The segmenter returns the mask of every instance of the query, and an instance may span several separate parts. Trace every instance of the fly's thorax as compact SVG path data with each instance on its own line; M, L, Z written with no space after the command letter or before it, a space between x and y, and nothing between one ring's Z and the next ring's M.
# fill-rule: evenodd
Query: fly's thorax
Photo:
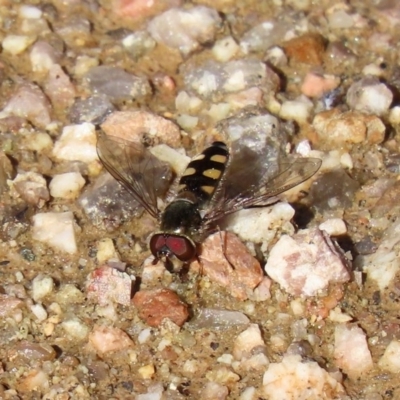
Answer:
M192 158L185 171L180 179L178 189L178 197L181 197L188 192L192 194L196 200L200 209L211 200L216 191L225 171L229 158L229 151L227 146L221 142L214 142L210 147L206 148L203 152Z
M198 204L185 198L175 198L165 209L161 217L160 229L162 232L171 233L182 235L186 235L194 239L201 229L202 221L202 217L201 217Z

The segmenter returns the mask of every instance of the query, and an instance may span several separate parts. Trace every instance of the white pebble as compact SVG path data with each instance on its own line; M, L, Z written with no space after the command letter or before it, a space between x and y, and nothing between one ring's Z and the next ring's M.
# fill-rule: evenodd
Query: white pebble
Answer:
M209 116L214 122L219 121L226 118L228 116L230 109L230 104L226 103L219 103L217 104L213 104L207 112Z
M213 47L212 50L213 55L217 61L226 62L233 58L239 49L239 45L235 41L233 37L229 36L224 38L217 41L216 42Z
M69 160L71 161L76 160L89 163L98 159L96 148L97 139L94 125L90 123L81 123L83 124L65 126L60 137L55 144L53 150L54 157L60 160Z
M53 291L54 287L54 282L52 278L52 277L46 275L40 274L34 278L32 282L32 296L33 298L36 302L42 299L48 295Z
M53 143L51 138L50 135L44 132L39 132L37 133L33 133L28 136L25 137L25 144L28 149L39 153L45 150L45 149L49 149L52 147Z
M389 117L389 122L394 125L400 124L400 106L395 106L390 110Z
M139 344L143 344L147 342L147 341L151 336L151 330L150 328L146 328L141 331L138 336L138 340Z
M181 153L176 150L165 144L161 144L156 146L155 146L150 150L152 154L162 161L168 162L171 166L175 173L179 175L183 173L191 158Z
M33 216L33 231L32 235L33 239L40 241L58 250L73 254L77 253L77 247L74 229L74 218L72 212L63 212L59 213L55 212L50 212L48 213L40 213Z
M68 173L60 174L53 177L49 185L50 193L52 197L58 198L69 199L73 199L77 198L81 190L85 184L85 180L79 172L70 172Z
M264 393L269 400L296 399L316 399L341 398L345 393L342 385L315 362L302 362L300 355L286 355L280 363L271 363L268 368L263 377L263 383ZM326 397L328 392L331 397Z
M197 126L199 118L197 117L186 114L182 114L177 117L176 121L181 128L188 131L193 129Z
M101 239L97 245L97 252L96 257L99 264L102 264L109 260L114 259L119 259L118 255L115 248L113 241L109 238L103 238L105 239Z
M345 168L350 170L353 169L354 164L351 156L349 153L345 153L340 156L340 162L341 166Z
M37 7L29 5L21 5L19 9L19 15L21 18L30 19L37 19L41 18L42 14L42 11Z
M8 35L3 39L2 44L3 50L13 55L17 55L20 54L26 50L35 40L35 38L31 36L23 35Z
M353 18L344 10L336 10L336 11L329 15L328 14L328 19L329 25L331 29L346 29L351 28L354 24Z
M277 227L281 227L284 222L288 222L293 218L295 210L287 203L281 202L268 207L248 209L242 210L225 219L224 227L240 236L242 240L258 243L268 243L275 238L275 230Z
M175 106L177 110L181 113L189 113L196 110L200 107L202 103L201 99L195 96L191 96L185 91L180 91L178 95L176 96L175 101Z
M265 266L265 270L272 279L277 282L289 293L295 295L315 296L322 290L326 289L330 283L340 283L347 282L350 278L347 262L340 249L334 244L326 233L316 228L311 229L302 230L291 237L287 235L283 235L270 251L269 257Z
M250 358L253 354L253 350L256 348L265 347L265 343L261 335L260 327L256 324L251 324L249 327L238 335L234 342L233 349L233 356L236 360L241 361L246 358Z
M371 354L368 348L366 336L364 332L360 327L354 325L338 324L335 329L334 339L335 343L334 354L336 366L343 370L352 379L356 379L360 377L373 367L373 362Z
M40 304L34 304L36 305L31 305L30 308L31 311L35 316L39 322L41 322L47 319L48 314L47 313L43 306Z
M187 55L198 48L201 43L213 40L221 20L216 10L203 6L195 6L190 9L176 8L172 8L153 18L148 25L148 30L151 35L158 43L162 43L170 47L178 49L183 55Z
M388 287L395 278L400 268L400 261L397 248L400 229L400 221L397 220L392 224L389 227L385 226L387 223L387 216L380 218L383 220L378 225L379 219L374 219L374 223L372 226L376 225L379 228L387 229L384 235L384 238L375 253L363 257L364 272L367 272L367 278L375 281L381 291L386 291Z
M367 76L352 84L348 90L346 98L347 103L352 109L363 112L380 116L387 112L393 100L393 95L390 89L385 84L380 82L378 78L370 76Z
M400 371L400 341L396 340L392 340L387 347L383 355L379 360L378 364L381 369L386 370L397 375Z
M87 337L89 333L89 329L87 325L85 325L82 321L77 318L73 318L62 322L61 327L62 325L62 327L68 335L75 339L79 340L83 340Z
M301 143L300 141L296 147L296 153L300 154L301 156L305 157L309 156L309 154L311 150L311 145L309 141L307 140L302 140Z
M313 106L312 102L304 97L294 100L286 101L282 104L279 112L279 116L284 119L289 120L293 120L299 123L299 124L303 124L307 122L310 117L311 109L312 111Z
M254 400L256 395L256 388L251 386L245 388L240 395L240 400Z
M332 218L325 221L319 225L319 229L322 230L326 231L330 236L338 236L343 235L347 232L347 228L344 221L342 219L338 218Z

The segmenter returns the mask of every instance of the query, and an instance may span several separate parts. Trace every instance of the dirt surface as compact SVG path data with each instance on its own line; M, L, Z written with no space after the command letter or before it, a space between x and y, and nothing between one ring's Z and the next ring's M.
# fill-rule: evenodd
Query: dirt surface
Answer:
M162 43L133 56L121 42L127 33L146 29L148 21L174 5L166 1L134 12L128 10L129 1L34 1L30 4L41 11L40 21L21 17L21 2L2 0L0 6L2 51L0 61L0 96L2 111L0 122L0 328L0 399L291 399L310 398L366 400L400 399L399 374L378 364L390 342L400 340L398 269L384 289L364 271L367 256L375 252L399 214L399 117L390 111L398 104L400 84L399 53L400 11L396 1L337 3L336 7L354 18L349 27L333 28L328 16L336 10L331 3L228 1L185 3L187 9L200 3L218 10L221 21L212 39L203 43L187 55ZM41 195L35 185L31 199L27 187L18 190L11 182L22 171L37 172L45 181L45 189L56 174L79 171L86 183L78 195L93 187L103 169L99 161L59 160L52 150L64 127L84 122L70 112L75 103L97 92L77 69L78 59L90 71L82 57L90 57L94 64L118 67L149 81L149 92L142 97L110 99L115 111L143 109L175 122L182 113L176 107L176 95L185 88L184 72L213 59L212 49L215 41L230 35L239 43L247 31L264 21L274 21L284 32L274 45L282 49L288 60L274 66L266 52L270 47L236 55L236 59L254 58L266 62L279 77L279 89L274 93L263 92L257 108L278 115L277 105L302 95L302 84L308 72L335 76L341 81L334 95L334 110L359 112L345 101L350 86L364 76L366 65L393 93L391 108L380 113L361 111L354 124L374 116L383 126L357 139L354 130L343 140L321 134L313 121L315 114L330 119L325 105L326 93L310 98L311 109L304 123L289 124L289 146L293 149L305 139L327 164L301 194L294 194L295 215L292 221L295 230L315 227L332 217L344 220L347 232L333 237L349 261L350 282L332 284L316 296L295 296L285 291L277 282L271 282L270 297L260 302L251 297L240 300L206 274L197 262L182 273L153 269L147 281L142 275L143 265L150 255L147 238L158 229L158 222L134 205L117 216L111 213L97 221L87 215L78 199ZM245 366L242 359L229 359L241 333L251 324L258 324L264 344L251 354L263 353L270 363L280 363L285 353L301 354L303 361L314 361L343 385L344 391L318 397L270 396L263 388L263 376L269 365ZM133 297L138 290L167 288L180 297L165 300L166 307L179 307L187 323L166 321L150 325L138 304L101 294L90 295L90 275L109 260L99 260L99 242L110 238L120 263L124 263L118 284ZM335 328L342 323L361 327L372 359L372 367L358 375L344 370L335 356ZM77 249L69 253L34 238L34 215L51 212L72 212ZM199 118L195 128L180 131L180 152L192 157L216 137L213 128L218 121L206 112L212 105L229 101L223 92L203 100L199 110L190 113ZM55 57L74 89L72 95L65 84L60 91L48 89L48 70L35 71L32 65L31 48L39 39L52 45ZM31 83L44 90L51 123L43 123L43 117L5 109L19 88ZM279 224L271 229L275 236L262 248L262 243L245 243L263 269L270 251L282 233L294 234ZM32 37L32 43L18 54L8 50L3 39L12 34ZM238 311L249 318L246 324L237 315L228 323L229 314L203 321L198 315L203 309ZM49 288L42 297L34 284L49 278ZM343 154L351 159L351 169L337 161ZM351 318L343 321L330 315L332 309ZM118 343L115 348L103 348L108 340ZM150 137L148 147L158 144L158 138ZM42 140L49 140L49 146L36 145ZM239 112L231 109L226 118ZM344 119L345 128L354 122ZM128 195L122 203L131 201Z

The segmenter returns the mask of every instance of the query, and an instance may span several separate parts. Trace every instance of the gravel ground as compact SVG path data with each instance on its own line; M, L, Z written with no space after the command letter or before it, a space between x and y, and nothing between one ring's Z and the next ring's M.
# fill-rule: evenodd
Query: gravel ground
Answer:
M27 2L0 0L1 43L0 76L0 344L0 399L237 399L246 400L355 399L369 400L400 399L400 323L398 315L400 300L399 138L400 120L400 4L397 0L367 1L284 0L264 1L200 0L190 3L179 0L56 0ZM173 271L152 256L148 245L150 236L159 229L159 222L106 171L95 151L98 136L105 138L99 152L108 156L115 173L129 173L132 144L154 166L147 178L159 198L154 207L162 209L171 201L177 181L192 157L216 140L228 142L233 158L223 179L224 195L267 189L271 196L289 186L298 185L268 201L270 206L246 209L218 219L217 228L203 239L196 260ZM284 166L290 170L275 178Z

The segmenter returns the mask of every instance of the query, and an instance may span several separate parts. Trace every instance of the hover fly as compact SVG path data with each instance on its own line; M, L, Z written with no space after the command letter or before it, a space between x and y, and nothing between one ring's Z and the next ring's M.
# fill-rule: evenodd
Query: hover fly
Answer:
M179 180L175 195L162 211L158 206L156 182L166 177L164 163L157 158L141 144L102 134L98 138L97 149L100 160L111 175L121 183L144 208L147 212L159 221L160 229L151 236L150 249L156 260L189 262L196 257L199 243L215 228L217 223L222 217L248 207L268 205L278 200L274 197L305 181L317 172L321 164L321 160L312 158L299 158L291 162L281 163L273 176L262 177L246 187L243 183L250 182L248 174L255 173L253 165L232 167L235 162L226 143L217 141L192 158Z

